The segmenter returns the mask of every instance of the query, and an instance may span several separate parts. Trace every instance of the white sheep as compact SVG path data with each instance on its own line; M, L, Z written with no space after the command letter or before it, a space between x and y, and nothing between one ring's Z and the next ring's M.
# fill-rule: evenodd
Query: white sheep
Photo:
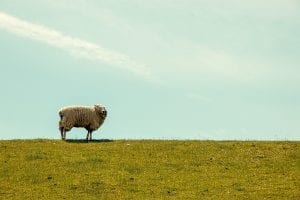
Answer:
M103 123L107 115L107 112L104 106L97 104L93 106L70 106L64 107L59 110L60 121L59 122L59 129L61 133L61 139L64 140L66 139L66 132L69 131L74 127L80 127L85 128L88 132L86 138L87 141L88 139L92 140L92 132L98 129Z

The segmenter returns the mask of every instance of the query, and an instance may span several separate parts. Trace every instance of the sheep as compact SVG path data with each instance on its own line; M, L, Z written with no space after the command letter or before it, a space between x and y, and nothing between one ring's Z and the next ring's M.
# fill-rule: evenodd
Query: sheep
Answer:
M61 135L61 139L64 140L66 139L66 132L71 130L74 127L80 127L85 128L88 132L86 138L87 141L88 139L92 140L92 132L98 129L103 123L107 115L107 112L104 106L97 104L93 106L70 106L64 107L59 110L60 121L59 122L59 128Z

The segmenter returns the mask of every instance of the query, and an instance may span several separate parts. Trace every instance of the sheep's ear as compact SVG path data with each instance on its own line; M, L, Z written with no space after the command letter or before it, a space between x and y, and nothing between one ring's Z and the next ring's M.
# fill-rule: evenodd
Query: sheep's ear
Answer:
M101 106L99 104L95 104L97 105L94 105L96 111L97 110L100 114L101 110Z

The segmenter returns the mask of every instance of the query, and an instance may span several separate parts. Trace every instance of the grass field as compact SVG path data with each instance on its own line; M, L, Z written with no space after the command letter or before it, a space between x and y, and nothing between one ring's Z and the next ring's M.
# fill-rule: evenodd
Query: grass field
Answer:
M87 143L83 141L36 140L15 140L11 141L0 141L0 199L120 199L289 199L300 200L300 142L245 142L231 141L225 142L203 141L152 141L144 140L128 141L124 140L108 141L95 141Z

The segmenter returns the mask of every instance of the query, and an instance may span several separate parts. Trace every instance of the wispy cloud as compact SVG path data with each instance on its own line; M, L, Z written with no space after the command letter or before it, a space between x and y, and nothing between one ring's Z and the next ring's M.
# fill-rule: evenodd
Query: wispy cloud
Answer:
M153 79L150 71L148 67L135 61L126 55L114 51L103 47L101 45L92 43L78 38L67 35L61 32L42 25L35 24L15 17L2 12L0 12L0 28L4 29L19 36L25 37L30 39L39 41L64 50L74 56L104 62L106 63L134 73L147 79Z

